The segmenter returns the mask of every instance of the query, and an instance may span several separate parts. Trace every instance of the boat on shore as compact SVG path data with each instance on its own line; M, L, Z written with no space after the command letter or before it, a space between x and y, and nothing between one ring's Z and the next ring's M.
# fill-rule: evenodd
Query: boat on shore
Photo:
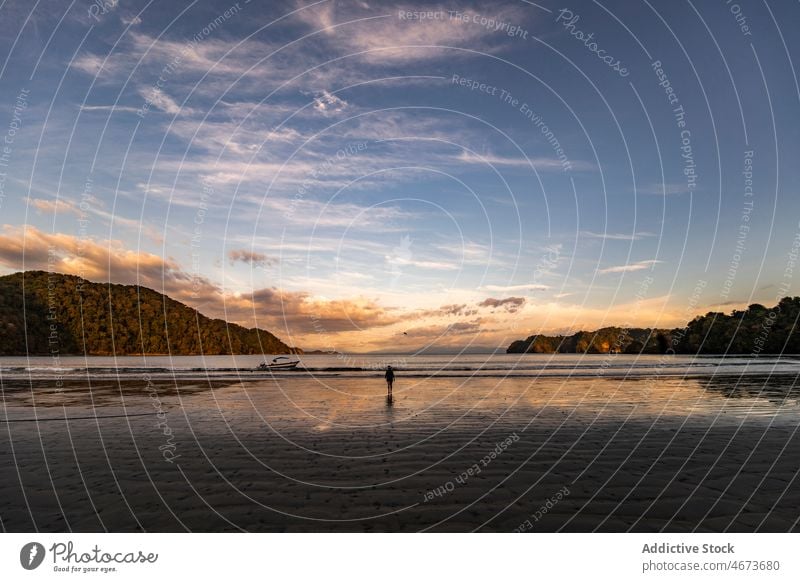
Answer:
M300 359L293 359L287 356L281 356L274 358L270 361L263 361L257 368L257 370L278 370L293 369L297 367L300 362Z

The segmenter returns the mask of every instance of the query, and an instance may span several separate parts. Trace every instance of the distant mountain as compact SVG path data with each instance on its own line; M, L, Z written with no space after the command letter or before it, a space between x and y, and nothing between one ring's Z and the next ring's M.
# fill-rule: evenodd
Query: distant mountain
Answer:
M260 329L250 329L218 319L212 319L185 305L151 289L139 286L90 282L75 276L39 271L30 271L0 277L0 355L116 355L163 354L182 355L279 354L292 353L292 349L271 333Z
M507 353L635 353L658 354L666 353L693 354L800 354L800 334L797 327L800 316L800 297L784 297L776 306L769 308L759 304L750 305L746 311L734 311L729 315L718 312L711 312L695 318L684 327L670 330L610 327L591 332L582 331L568 336L553 336L535 335L514 342L506 349Z

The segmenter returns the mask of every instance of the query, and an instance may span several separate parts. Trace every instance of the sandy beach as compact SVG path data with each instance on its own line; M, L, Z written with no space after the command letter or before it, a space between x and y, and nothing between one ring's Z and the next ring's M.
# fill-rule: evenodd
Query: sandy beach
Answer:
M3 531L540 531L795 531L800 517L800 484L797 479L797 401L788 379L750 379L662 379L656 384L640 379L556 379L434 378L399 381L390 407L381 383L372 378L305 378L243 382L173 382L138 380L67 383L61 391L43 380L35 384L4 382L4 418L0 428L0 514Z

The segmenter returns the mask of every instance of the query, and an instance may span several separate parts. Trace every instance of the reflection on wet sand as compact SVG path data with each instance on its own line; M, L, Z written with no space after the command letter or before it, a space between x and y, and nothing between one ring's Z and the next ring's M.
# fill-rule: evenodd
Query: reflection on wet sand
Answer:
M698 384L707 390L718 393L727 398L766 399L774 406L780 407L789 406L797 406L800 393L800 387L797 375L776 375L772 376L750 376L739 378L722 378L714 377L699 379Z
M399 378L389 401L383 381L365 378L284 379L243 382L152 382L149 390L142 381L88 383L70 382L60 390L45 383L3 385L3 428L0 432L0 506L4 527L10 530L80 531L197 530L321 531L514 530L564 486L571 492L538 522L534 531L712 530L791 530L800 514L800 489L789 452L797 448L797 391L791 378L747 379L611 378ZM442 495L429 494L444 486Z

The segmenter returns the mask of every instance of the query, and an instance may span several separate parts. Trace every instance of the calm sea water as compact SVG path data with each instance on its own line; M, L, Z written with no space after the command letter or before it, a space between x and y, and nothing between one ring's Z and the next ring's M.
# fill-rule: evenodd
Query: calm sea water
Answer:
M57 360L49 357L0 357L0 377L7 379L79 379L83 377L136 378L147 375L153 378L198 379L207 378L225 380L231 379L282 378L311 376L328 377L380 377L386 365L392 365L399 376L414 377L574 377L640 377L644 376L683 377L744 375L787 376L800 374L800 357L792 356L733 357L703 356L525 354L415 355L303 355L297 369L278 371L259 371L255 368L265 360L265 356L190 356L104 357L63 357Z

